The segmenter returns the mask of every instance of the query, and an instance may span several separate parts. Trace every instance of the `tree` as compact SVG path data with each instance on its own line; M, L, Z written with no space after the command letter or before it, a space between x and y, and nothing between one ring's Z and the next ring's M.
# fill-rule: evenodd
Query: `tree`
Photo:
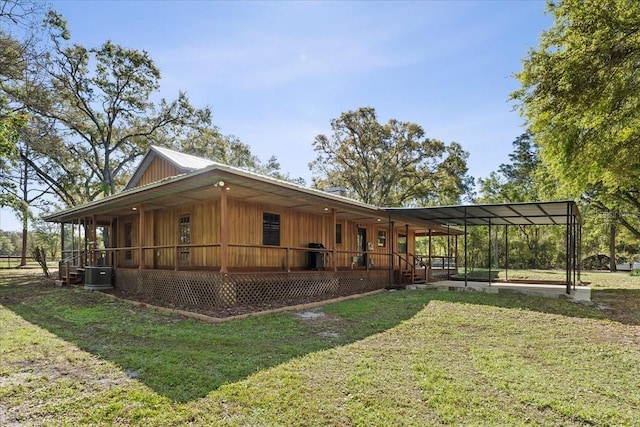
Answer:
M563 0L549 4L549 11L554 17L553 27L543 33L539 47L531 50L523 62L523 70L516 74L522 87L511 95L519 104L520 110L541 148L541 156L551 172L577 197L587 193L593 194L605 210L612 211L620 208L640 213L640 156L637 151L640 144L640 74L637 67L640 62L640 3L635 0L606 0L598 1ZM635 234L634 227L620 223Z
M501 203L534 202L543 199L543 195L551 195L550 190L556 188L554 179L549 176L546 166L541 160L534 136L528 131L513 140L513 151L509 156L510 162L502 164L485 179L479 179L480 195L477 201L484 203ZM564 248L555 248L551 242L564 240L561 234L565 231L555 227L528 225L521 225L509 230L509 263L512 267L519 268L548 267L557 265L556 260L562 258L559 254L564 253ZM493 252L497 258L503 256L497 250ZM494 243L498 244L505 239L500 238Z
M158 143L182 152L209 159L228 165L252 171L284 180L304 185L304 178L292 178L289 174L285 174L281 171L281 167L275 156L271 156L266 162L262 162L256 155L251 152L251 147L241 141L235 135L223 135L217 127L209 125L204 127L195 127L182 134L170 132L164 134Z
M447 145L440 141L426 137L422 128L418 124L391 119L386 125L379 123L374 108L366 107L344 113L331 121L332 135L317 135L313 143L316 159L308 165L313 173L313 185L317 188L336 186L349 188L363 202L381 206L403 206L419 204L434 204L441 201L456 202L470 190L473 181L467 174L466 160L468 155L458 143Z
M52 50L42 61L34 61L28 65L23 78L3 81L2 88L9 98L43 123L49 123L51 133L48 143L31 146L33 152L46 155L46 161L38 162L26 159L29 164L65 204L72 205L114 193L125 181L127 168L146 151L155 133L167 126L189 127L210 123L211 113L209 108L197 109L190 105L187 95L181 92L175 100L155 103L150 100L159 89L160 72L146 52L126 48L108 41L94 49L67 42L69 36L64 19L54 12L50 12L47 21L51 30Z

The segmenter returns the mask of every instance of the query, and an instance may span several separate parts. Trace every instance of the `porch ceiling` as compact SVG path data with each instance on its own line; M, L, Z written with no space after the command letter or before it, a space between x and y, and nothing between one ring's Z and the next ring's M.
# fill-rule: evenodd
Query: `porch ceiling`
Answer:
M142 207L146 211L185 205L218 198L221 191L226 191L229 198L269 206L276 206L318 215L331 215L334 209L338 220L350 220L360 224L373 223L387 224L389 213L383 209L354 200L241 170L216 164L212 166L143 186L134 188L111 196L49 215L44 217L45 221L60 222L71 222L80 218L96 216L97 222L108 223L112 217L130 215ZM408 217L408 223L413 227L424 228L424 221L418 222Z

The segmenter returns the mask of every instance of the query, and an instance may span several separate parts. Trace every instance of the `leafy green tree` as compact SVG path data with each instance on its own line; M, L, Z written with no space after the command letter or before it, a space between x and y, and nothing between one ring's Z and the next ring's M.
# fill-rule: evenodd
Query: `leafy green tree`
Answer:
M640 2L633 0L605 0L599 1L562 0L548 4L548 8L554 19L554 25L542 34L539 46L531 50L523 63L523 70L516 75L522 87L511 95L519 102L520 110L541 148L541 155L550 172L576 197L588 194L589 201L596 202L603 212L623 211L637 217L640 212L640 156L637 151L640 144L640 74L637 67L640 62ZM630 221L618 222L639 238L638 226Z
M123 47L108 41L96 48L88 48L68 42L69 35L64 19L54 12L50 12L48 18L53 44L50 54L41 61L31 63L23 79L13 79L3 82L2 88L12 102L21 106L43 123L52 123L49 143L31 147L35 153L45 154L46 160L39 162L28 159L31 166L65 204L72 205L114 193L126 179L125 173L128 167L146 151L154 134L166 126L188 127L210 123L211 116L209 108L197 109L190 104L186 94L182 93L173 101L162 100L157 104L150 100L159 89L160 72L147 53Z
M0 232L0 255L14 255L15 253L15 247L11 241L10 237L3 232Z
M403 206L419 204L435 204L441 202L456 202L469 192L473 181L467 174L466 162L468 155L458 143L447 145L440 141L426 137L422 128L418 124L391 119L387 124L380 124L374 108L366 107L344 113L331 121L332 135L318 135L312 144L317 158L308 165L313 173L313 185L317 188L337 186L349 188L358 199L366 203L383 206Z
M513 140L513 151L509 156L510 162L502 164L485 179L479 179L480 196L476 201L483 203L501 203L532 202L541 200L543 195L555 194L555 180L549 176L545 165L540 158L538 148L532 133L526 132ZM555 227L528 225L510 227L509 234L509 248L508 261L512 268L538 268L555 267L563 264L564 247L556 246L554 242L564 242L563 231ZM501 226L499 233L503 235L497 239L498 250L493 249L495 260L499 265L503 265L507 261L504 257L504 230Z
M59 226L58 224L46 223L42 221L37 222L34 230L32 233L32 237L31 241L32 251L37 247L44 248L46 251L46 259L53 260L57 259L61 245L61 240Z
M163 133L162 137L157 140L160 145L167 146L179 151L201 157L207 158L224 164L252 171L284 180L304 185L304 178L293 178L289 175L282 172L281 167L275 156L271 156L266 162L262 162L251 150L250 146L242 142L235 135L223 135L216 126L207 125L203 127L194 127L184 132L175 133L170 130Z

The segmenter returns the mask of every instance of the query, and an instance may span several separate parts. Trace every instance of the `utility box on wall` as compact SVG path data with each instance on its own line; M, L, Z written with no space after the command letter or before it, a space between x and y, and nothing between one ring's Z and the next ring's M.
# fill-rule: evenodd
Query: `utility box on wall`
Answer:
M106 290L113 289L112 282L113 282L112 277L113 271L111 267L95 267L91 266L85 268L85 282L84 289L91 290Z

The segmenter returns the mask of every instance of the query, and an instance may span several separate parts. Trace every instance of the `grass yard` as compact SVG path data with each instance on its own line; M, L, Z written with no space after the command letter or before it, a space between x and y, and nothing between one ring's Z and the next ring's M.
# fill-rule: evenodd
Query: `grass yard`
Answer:
M122 303L98 293L59 288L44 282L34 271L0 271L0 425L218 425L233 426L310 425L378 426L416 425L640 425L640 278L621 273L591 273L582 278L592 282L594 307L566 301L505 294L421 291L398 291L327 305L304 313L286 312L211 324Z

